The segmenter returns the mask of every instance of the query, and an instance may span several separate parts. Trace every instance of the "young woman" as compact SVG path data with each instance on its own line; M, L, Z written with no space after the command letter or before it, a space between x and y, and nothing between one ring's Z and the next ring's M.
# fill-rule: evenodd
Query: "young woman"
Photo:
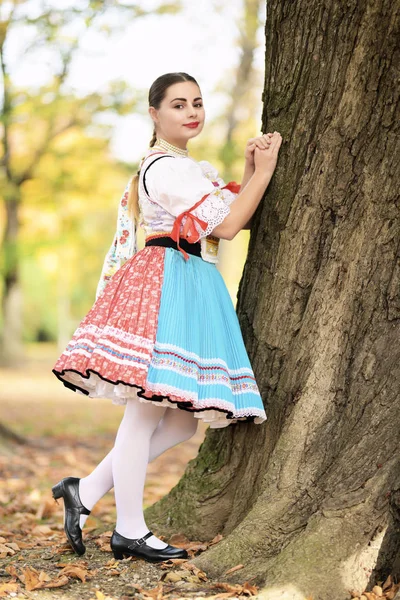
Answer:
M70 389L94 397L107 397L126 406L113 449L86 478L67 477L52 488L54 498L64 498L64 530L74 550L83 555L82 527L94 504L114 486L118 519L110 543L116 559L134 555L153 562L188 556L186 551L169 545L152 534L145 523L142 505L147 464L169 448L194 436L199 418L217 429L241 421L264 422L266 416L230 296L216 267L219 238L231 239L242 229L247 227L272 177L282 139L278 131L250 139L246 146L244 175L241 185L234 182L225 183L208 161L196 162L189 154L186 143L203 131L205 112L200 89L194 78L185 73L169 73L157 78L149 90L149 113L154 123L154 134L137 173L130 181L120 201L117 232L105 261L95 303L74 334L71 341L54 366L53 372ZM136 221L145 229L146 246L138 252L136 246Z

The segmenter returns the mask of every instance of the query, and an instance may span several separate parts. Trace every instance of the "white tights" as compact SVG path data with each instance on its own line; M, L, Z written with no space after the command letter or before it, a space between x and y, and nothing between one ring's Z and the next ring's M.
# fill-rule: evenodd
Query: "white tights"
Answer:
M143 495L147 464L173 446L192 437L197 430L198 420L191 412L176 408L155 405L149 402L142 402L135 398L128 400L123 417L117 433L114 447L88 476L80 480L79 493L83 505L90 510L99 499L114 486L117 514L116 531L127 538L139 538L146 534L149 530L145 522L143 512ZM145 542L155 548L164 548L167 544L152 535ZM80 525L82 528L88 516L80 515Z

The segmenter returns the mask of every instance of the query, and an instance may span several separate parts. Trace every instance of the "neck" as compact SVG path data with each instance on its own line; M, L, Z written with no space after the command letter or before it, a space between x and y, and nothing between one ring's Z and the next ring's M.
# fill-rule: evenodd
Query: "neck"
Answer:
M160 135L158 135L156 141L155 146L157 146L169 151L171 151L183 156L187 156L189 152L185 145L184 147L178 145L171 140L168 140Z
M158 136L157 134L157 139L160 139L182 150L188 151L187 150L187 145L185 141L168 138L161 134L159 134Z

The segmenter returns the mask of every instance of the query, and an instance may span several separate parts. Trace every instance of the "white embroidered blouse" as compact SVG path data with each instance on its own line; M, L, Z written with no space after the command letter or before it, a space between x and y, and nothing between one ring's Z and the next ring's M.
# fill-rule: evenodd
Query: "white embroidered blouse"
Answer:
M141 161L138 190L140 214L139 225L144 229L146 238L153 235L168 234L179 243L179 238L185 238L191 243L201 241L201 257L206 261L216 263L218 259L218 238L210 235L214 228L222 222L230 212L230 205L239 191L240 185L235 182L225 183L216 170L208 161L196 161L188 156L182 156L171 151L159 150L155 148L149 148ZM132 256L137 252L136 225L128 210L128 196L131 179L130 179L120 200L117 221L117 229L111 246L106 256L96 294L96 298L101 294L112 275ZM181 249L187 259L187 254Z

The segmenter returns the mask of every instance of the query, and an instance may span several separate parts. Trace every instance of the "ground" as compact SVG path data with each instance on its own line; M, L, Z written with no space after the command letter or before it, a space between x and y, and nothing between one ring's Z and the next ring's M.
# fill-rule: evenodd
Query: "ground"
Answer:
M154 564L132 558L116 562L110 550L109 541L115 522L115 509L113 492L108 493L94 508L84 529L84 537L87 550L83 558L74 554L66 541L63 529L63 501L56 503L52 498L51 487L63 477L71 475L80 477L86 475L111 448L124 408L112 405L111 401L90 399L67 390L50 372L49 348L37 348L20 369L0 369L0 420L29 441L26 445L0 444L0 597L19 598L103 600L118 598L154 599L243 597L255 594L257 590L251 583L229 586L229 573L219 581L212 581L191 563L192 558L207 549L208 544L186 539L180 532L166 540L160 532L153 532L167 542L187 548L190 559ZM190 440L169 450L148 466L144 503L147 507L166 494L179 480L189 460L195 457L207 427L200 422L197 434ZM210 543L217 543L222 537L218 537Z
M127 599L149 600L206 598L211 599L256 597L268 598L250 581L230 585L230 573L240 571L241 565L233 565L217 582L193 565L192 560L211 544L217 544L223 537L218 536L208 544L188 539L179 531L167 540L160 532L153 532L168 543L187 548L190 559L154 564L132 558L116 562L110 550L109 541L115 521L114 493L109 493L96 505L88 519L84 536L87 550L83 558L75 555L66 542L63 527L63 503L53 501L50 488L63 477L71 475L80 477L86 475L111 448L124 408L112 405L110 401L90 399L67 390L51 373L49 356L56 356L56 350L44 346L36 349L20 369L0 369L0 422L5 423L29 441L26 445L0 444L0 598L19 598L101 600ZM149 465L146 482L144 504L150 505L166 494L179 480L189 460L195 457L207 427L200 422L197 434L190 440L169 450ZM399 587L389 579L381 590L361 596L362 600L393 599Z

